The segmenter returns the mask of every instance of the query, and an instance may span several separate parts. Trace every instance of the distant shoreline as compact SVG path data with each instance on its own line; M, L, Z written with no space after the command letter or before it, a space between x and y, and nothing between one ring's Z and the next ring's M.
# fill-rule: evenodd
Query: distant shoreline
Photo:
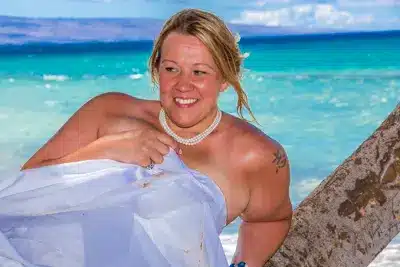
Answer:
M152 18L41 18L4 16L0 15L0 54L14 53L59 53L65 50L75 53L97 51L101 52L108 51L124 51L138 49L151 49L153 40L159 33L165 21L160 19ZM400 29L357 30L353 29L348 29L290 26L271 26L256 24L233 23L227 22L228 26L234 34L238 34L241 38L240 45L260 43L276 43L292 41L302 41L329 40L337 38L383 38L395 36L400 36Z
M14 55L19 54L44 54L85 53L112 52L141 51L150 51L153 45L153 39L145 39L141 40L126 40L104 41L100 40L90 41L71 41L67 42L47 41L46 42L34 41L18 44L0 44L0 56ZM300 34L270 35L258 35L241 37L240 44L243 45L261 43L280 43L293 41L300 42L309 42L342 39L360 39L358 38L368 39L385 38L400 37L400 30L392 30L388 31L351 32Z

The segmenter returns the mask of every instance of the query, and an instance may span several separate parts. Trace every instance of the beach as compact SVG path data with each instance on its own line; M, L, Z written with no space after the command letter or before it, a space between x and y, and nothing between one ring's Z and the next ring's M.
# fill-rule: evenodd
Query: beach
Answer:
M294 208L375 130L400 101L400 32L384 34L361 34L329 36L270 38L262 37L242 38L239 44L244 55L243 86L248 95L251 108L260 125L256 125L268 135L282 143L290 158L292 178L290 192ZM6 53L7 47L0 47L0 132L0 171L16 170L61 127L76 110L92 97L105 92L116 91L147 99L158 99L157 89L151 86L147 63L151 50L151 42L131 43L131 50L129 44L108 46L101 47L95 43L85 43L78 49L70 45L61 45L55 50L51 48L36 50L31 47L22 45L12 53ZM400 266L400 238L398 237L372 262L371 267ZM228 259L232 257L237 239L239 219L226 227L221 237ZM219 105L223 111L236 115L236 95L231 87L226 93L221 94Z

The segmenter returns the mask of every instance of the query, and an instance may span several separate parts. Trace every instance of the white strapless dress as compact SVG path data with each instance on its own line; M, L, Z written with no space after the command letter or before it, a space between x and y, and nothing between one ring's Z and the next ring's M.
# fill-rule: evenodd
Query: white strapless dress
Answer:
M157 164L151 171L136 165L122 163L111 160L90 160L44 167L23 171L14 176L0 177L0 266L6 267L146 267L188 266L227 267L228 263L219 236L226 222L226 203L220 188L208 177L187 167L173 150L169 151L162 164Z

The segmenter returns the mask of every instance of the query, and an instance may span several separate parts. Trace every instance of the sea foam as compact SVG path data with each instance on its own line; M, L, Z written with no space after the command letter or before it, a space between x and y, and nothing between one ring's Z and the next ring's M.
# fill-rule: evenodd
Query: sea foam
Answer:
M70 78L66 75L56 75L46 74L44 75L43 76L43 80L48 81L64 81L69 79Z

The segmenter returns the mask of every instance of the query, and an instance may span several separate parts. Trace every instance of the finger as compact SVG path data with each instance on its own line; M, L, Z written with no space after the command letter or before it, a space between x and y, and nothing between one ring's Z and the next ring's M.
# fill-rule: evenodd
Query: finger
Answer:
M153 163L154 164L158 164L162 163L159 158L155 156L148 156L150 155L142 157L138 164L139 165L146 168L147 167ZM152 160L154 159L152 157L156 158L156 160ZM157 159L158 158L158 161Z
M149 166L152 162L151 158L149 157L144 157L140 159L136 164L140 165L141 167L145 167Z
M152 147L148 145L145 145L141 147L141 151L136 155L137 159L137 163L135 163L141 166L141 167L145 167L149 166L152 162L152 160L151 155L153 154Z
M152 161L157 164L161 164L164 160L164 156L158 150L154 148L150 148L148 153L149 157L149 165L151 161Z
M143 150L145 150L145 154L148 154L148 151L151 149L156 149L160 154L165 155L168 153L169 153L170 149L168 145L163 142L159 140L157 135L152 135L151 137L147 137L147 141L146 139L144 146L143 144Z
M178 142L172 138L172 137L168 135L163 133L159 133L158 135L157 133L157 139L163 143L167 145L173 149L174 149L177 153L179 149Z
M169 153L170 149L168 145L164 143L157 139L152 144L151 146L159 152L160 154L165 155Z

